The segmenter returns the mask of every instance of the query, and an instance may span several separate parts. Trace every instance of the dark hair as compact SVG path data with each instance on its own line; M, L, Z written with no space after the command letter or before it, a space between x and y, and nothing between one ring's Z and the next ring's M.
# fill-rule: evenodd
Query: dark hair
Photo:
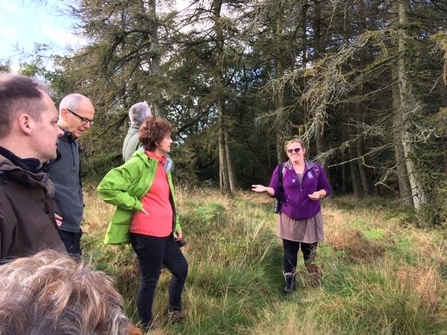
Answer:
M43 93L48 93L46 85L38 80L33 78L18 74L0 73L0 138L3 138L7 136L11 130L13 120L21 112L29 114L34 119L37 121L41 121L41 114L47 107L43 99L44 97Z
M172 128L171 124L167 121L163 119L156 119L153 117L148 117L139 128L139 140L146 150L153 151L157 148L157 142L161 141L168 135L172 134Z

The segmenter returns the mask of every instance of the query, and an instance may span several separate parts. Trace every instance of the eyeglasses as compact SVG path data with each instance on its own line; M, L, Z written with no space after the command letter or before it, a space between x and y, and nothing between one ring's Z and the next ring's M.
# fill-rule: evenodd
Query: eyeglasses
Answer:
M66 109L67 111L76 116L80 119L82 124L85 125L89 124L92 125L94 124L94 121L83 117L79 115L71 110L67 108Z
M290 154L295 153L299 153L301 150L301 148L296 148L292 149L287 149L287 152Z

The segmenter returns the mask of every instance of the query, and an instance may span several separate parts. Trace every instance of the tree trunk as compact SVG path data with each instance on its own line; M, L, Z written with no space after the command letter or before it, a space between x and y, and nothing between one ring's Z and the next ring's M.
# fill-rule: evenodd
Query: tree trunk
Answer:
M320 2L315 2L315 15L314 19L315 37L314 48L316 51L316 57L319 58L321 54L322 47L321 42L321 6L322 6ZM323 120L319 120L316 125L315 137L317 154L323 153L325 149L324 140L324 125ZM327 165L323 167L327 170Z
M221 9L223 1L221 0L214 0L213 3L214 29L217 47L215 52L216 72L215 70L216 84L215 90L216 96L216 104L218 109L219 153L219 164L220 190L222 194L231 194L235 191L234 187L236 187L236 179L232 163L231 154L231 150L229 149L227 117L225 112L224 93L225 86L224 77L225 65L224 67L225 50L224 37L221 24Z
M148 13L151 20L150 33L152 43L150 44L152 58L149 62L151 69L151 73L154 78L158 78L160 75L160 66L161 54L158 35L157 10L157 4L156 0L149 0L149 8ZM160 105L157 100L152 101L152 105L154 113L157 117L165 117L164 113ZM142 1L142 10L144 10L144 4Z
M359 176L359 180L361 187L360 191L359 196L370 195L372 194L372 183L368 179L368 174L364 162L364 152L362 139L358 138L355 142L355 150L352 151L356 155L352 157L357 157L356 163ZM363 114L361 103L356 103L354 108L357 124L362 124L364 115ZM359 96L363 96L363 85L358 91Z
M230 139L229 133L227 128L224 129L225 133L226 153L226 157L228 173L228 177L230 189L230 193L233 193L238 189L237 178L236 178L234 166L232 158L230 154L230 152L231 154L229 142L230 144Z
M398 35L396 43L399 55L397 66L393 71L393 82L397 83L393 87L393 112L394 140L399 189L401 200L407 205L417 209L426 201L425 195L419 179L413 152L412 141L412 136L408 129L411 122L409 113L415 100L412 93L411 85L408 78L405 61L405 55L407 48L405 32L401 29L408 24L407 11L408 13L408 0L397 0L393 2L393 11L397 14L399 27L401 31Z
M284 64L282 46L282 35L283 23L282 25L283 17L282 6L279 4L282 2L278 2L278 5L276 9L276 14L275 41L274 39L275 47L276 75L277 78L282 78L284 75ZM278 89L274 91L274 95L275 107L277 111L282 111L284 108L284 87L281 85ZM277 131L276 141L277 153L277 162L280 163L282 159L283 149L283 143L284 139L282 126ZM282 117L283 119L282 113L277 113L276 120L277 125L282 125L283 123Z
M360 138L355 142L356 148L356 157L358 157L357 162L357 166L359 171L362 189L362 195L372 195L373 191L373 187L371 182L368 177L368 172L366 167L364 163L364 147L362 139ZM355 112L357 124L363 124L365 115L363 109L362 102L355 103ZM360 56L360 61L359 68L366 68L365 51L362 49ZM357 90L357 96L364 96L365 90L363 83ZM359 1L359 11L364 13L365 6L364 1ZM362 31L366 29L365 18L361 18L361 24Z
M223 107L221 103L218 103L219 109L219 141L218 145L219 149L219 168L220 186L220 190L222 194L231 194L231 189L229 177L228 161L227 156L228 155L227 150L227 146L225 133L226 133Z
M351 179L353 190L354 195L359 198L362 198L363 194L361 180L359 177L358 171L358 166L355 161L351 160L349 163L349 168ZM350 148L350 157L355 157L355 148Z

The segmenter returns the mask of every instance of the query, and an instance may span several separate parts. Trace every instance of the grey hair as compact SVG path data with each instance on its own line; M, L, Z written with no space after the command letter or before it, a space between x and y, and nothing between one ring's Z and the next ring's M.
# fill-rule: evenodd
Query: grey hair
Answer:
M59 105L59 112L60 112L64 109L69 109L75 111L79 106L83 99L88 99L91 103L91 100L83 95L78 93L73 93L64 97L61 101Z
M132 325L124 313L123 301L122 297L114 288L111 278L102 272L93 270L77 262L68 255L49 250L45 250L31 257L23 257L0 266L0 335L23 335L27 334L42 335L76 334L83 335L126 335L131 333Z
M151 110L146 101L142 102L139 102L133 105L129 110L129 116L131 123L137 125L137 126L141 125L148 116L152 115Z

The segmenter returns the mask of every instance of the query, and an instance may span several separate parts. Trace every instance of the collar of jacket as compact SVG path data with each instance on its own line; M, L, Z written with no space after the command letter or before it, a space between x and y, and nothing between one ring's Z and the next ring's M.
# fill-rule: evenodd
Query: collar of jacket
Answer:
M309 169L310 168L312 168L315 164L314 162L307 159L305 159L305 171ZM284 167L290 170L293 169L292 162L289 160L284 163Z
M166 159L166 161L162 164L167 175L171 170L173 165L173 162L169 155L167 155L163 157L167 158ZM145 152L145 150L143 146L141 146L137 152L136 155L143 159L156 160L156 159L149 157Z
M73 132L70 132L59 126L61 130L65 131L64 132L63 136L61 138L66 140L67 142L72 143L78 139L74 137L72 133Z
M23 159L17 156L13 153L7 149L3 147L0 147L0 154L4 156L5 158L9 160L15 165L23 169L24 170L36 173L42 170L43 164L37 159L33 158L29 158Z

